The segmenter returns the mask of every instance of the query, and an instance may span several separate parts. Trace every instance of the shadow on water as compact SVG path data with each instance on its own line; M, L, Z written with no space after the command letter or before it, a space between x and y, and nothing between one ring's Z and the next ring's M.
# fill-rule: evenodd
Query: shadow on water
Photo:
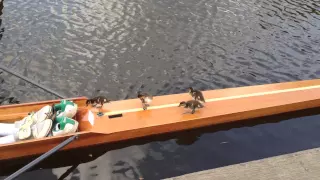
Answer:
M158 149L169 148L168 151L162 151L158 156L159 159L155 158L155 152L149 154L138 164L139 168L145 179L160 179L180 175L179 171L186 172L193 172L208 169L270 157L299 151L313 148L320 147L320 141L316 141L312 144L307 143L303 144L303 138L312 138L316 140L316 133L311 130L320 128L320 122L313 128L308 127L309 135L292 140L288 134L295 133L293 129L289 128L287 132L280 132L276 137L270 134L270 137L259 136L258 132L263 133L267 125L279 130L280 126L286 126L293 127L289 124L301 124L301 121L306 121L302 124L307 124L316 121L320 118L320 108L314 108L299 111L292 113L286 113L260 118L249 119L241 122L236 122L201 128L180 132L158 135L131 140L116 143L94 146L61 152L55 154L34 167L31 171L39 169L55 168L68 166L72 166L60 175L59 179L63 179L69 175L79 173L77 169L79 164L93 161L111 151L137 145L143 145L154 141L152 149ZM0 175L4 176L12 173L37 157L28 157L9 161L0 161L1 168ZM251 143L246 141L246 137L239 137L238 140L221 137L221 133L244 128L253 131L256 137L250 139ZM113 165L120 168L111 172L114 174L122 174L122 176L126 176L127 171L133 171L133 179L137 179L141 177L138 173L135 173L133 167L124 161L120 160ZM39 175L54 179L58 178L50 171L41 170ZM160 142L166 142L173 141L179 148L175 148L166 147ZM259 151L245 150L250 148L250 143L260 146ZM32 172L24 174L21 179L28 179L34 176ZM193 164L186 164L181 157L190 157ZM210 154L204 157L212 160L208 163L204 163L203 158L202 153ZM193 146L203 148L201 153L194 151ZM214 136L207 141L208 136ZM98 168L93 165L90 169ZM293 143L300 143L296 147ZM239 144L239 138L241 141L242 145ZM303 125L299 128L306 128Z
M0 39L1 41L4 31L4 27L2 27L2 17L1 17L3 13L2 10L3 12L3 6L4 8L3 4L4 0L1 0L0 5Z

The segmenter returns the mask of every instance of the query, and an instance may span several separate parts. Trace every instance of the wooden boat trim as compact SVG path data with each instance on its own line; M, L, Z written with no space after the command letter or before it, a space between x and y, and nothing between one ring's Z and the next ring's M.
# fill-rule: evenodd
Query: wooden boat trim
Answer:
M79 111L76 118L80 123L80 138L64 148L63 150L105 143L110 143L159 134L167 133L207 126L258 117L311 108L320 106L320 79L314 80L272 84L207 91L202 92L207 99L206 107L194 114L182 114L187 110L174 106L181 101L190 99L190 96L186 93L154 97L153 105L146 111L125 112L129 110L141 108L141 103L139 99L134 99L115 101L110 104L105 105L102 110L107 113L112 113L121 111L124 115L120 118L109 118L108 116L98 117L95 113L96 109L85 106L86 97L74 98L79 104ZM42 139L25 141L4 145L0 145L0 160L10 159L15 158L43 153L61 142L72 134L63 136L50 137ZM4 108L0 106L0 116L9 111L6 117L12 120L19 117L27 111L22 108L18 105L9 105ZM29 106L23 105L23 107L30 108L40 107L47 103L59 102L58 100L45 102L29 103ZM90 123L87 117L89 112L93 112L95 121ZM0 118L1 123L7 120ZM22 111L17 113L17 109Z
M312 89L316 88L320 88L320 85L316 85L314 86L303 87L288 89L283 90L279 90L264 92L254 93L242 95L231 96L227 97L215 98L211 99L207 99L206 102L212 102L228 100L235 99L252 97L257 96L269 95L273 94L290 92L297 91ZM114 111L107 113L104 114L104 116L108 116L118 114L127 113L132 112L143 111L143 108L136 108L134 109L125 110L119 111ZM167 108L171 107L175 107L179 105L179 101L178 103L171 104L167 104L156 106L152 106L148 108L149 110L156 109Z

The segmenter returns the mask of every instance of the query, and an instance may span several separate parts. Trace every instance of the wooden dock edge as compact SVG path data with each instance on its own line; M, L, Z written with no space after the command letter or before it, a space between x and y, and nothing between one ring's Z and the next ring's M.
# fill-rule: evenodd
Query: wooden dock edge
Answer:
M167 180L212 180L210 179L219 180L283 180L314 180L319 179L320 175L320 148L311 149L288 154L247 162L223 167L214 169L206 170L175 177L164 179Z

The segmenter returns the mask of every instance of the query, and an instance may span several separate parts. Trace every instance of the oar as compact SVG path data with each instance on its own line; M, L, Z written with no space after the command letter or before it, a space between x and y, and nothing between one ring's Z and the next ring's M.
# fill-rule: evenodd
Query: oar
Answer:
M4 66L0 65L0 69L4 70L5 71L22 79L42 89L55 95L60 98L65 98L65 97L54 91L44 86L39 84L36 82L21 75L9 69Z
M46 153L42 155L36 159L20 169L5 179L6 180L10 180L15 178L31 168L57 151L67 145L73 141L78 138L78 135L74 135L52 149ZM54 91L36 82L13 71L9 69L4 66L0 65L0 69L1 69L30 83L46 91L55 95L60 98L64 99L65 97Z
M17 177L34 166L48 157L59 150L73 141L78 138L78 135L75 135L71 137L64 141L60 144L53 148L49 151L39 157L31 162L14 173L6 178L5 180L11 180Z

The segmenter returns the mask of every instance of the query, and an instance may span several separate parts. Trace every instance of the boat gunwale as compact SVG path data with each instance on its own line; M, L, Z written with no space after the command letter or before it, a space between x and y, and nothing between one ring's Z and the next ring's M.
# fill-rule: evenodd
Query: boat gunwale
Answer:
M207 126L210 124L213 125L226 123L240 120L228 120L216 122L210 122L208 119L212 118L213 119L221 118L223 116L227 119L233 117L233 118L239 116L238 114L243 112L237 112L232 114L226 115L212 116L203 116L199 119L197 118L193 121L191 120L179 122L175 122L162 124L153 126L136 128L121 131L106 133L98 132L91 130L86 130L78 132L60 136L52 137L48 137L40 139L36 139L23 141L7 144L0 145L0 149L5 148L12 149L14 146L23 147L33 144L44 144L47 142L54 144L60 139L67 138L76 134L80 134L80 142L78 143L76 142L67 147L62 149L73 149L79 147L83 147L90 146L98 144L111 143L117 141L122 141L130 139L139 138L145 136L181 131L185 129L192 129ZM316 79L314 80L309 80L290 82L276 83L260 85L247 86L228 88L203 91L205 93L209 91L212 92L217 92L227 90L241 89L241 93L245 92L244 94L251 94L246 92L250 88L255 87L257 92L267 92L271 91L275 89L293 89L299 87L310 87L316 84L320 84L320 79ZM310 99L307 100L289 104L267 107L262 108L257 111L266 111L271 108L280 107L291 106L289 107L294 110L290 110L288 112L294 111L296 109L308 109L300 107L295 108L296 104L312 104L309 106L314 106L318 103L319 99ZM0 109L6 107L13 108L22 106L33 105L35 106L38 105L60 101L59 100L43 101L32 103L16 104L12 105L0 106ZM27 155L5 157L1 157L0 160L3 160L27 156L31 156L40 153L31 153ZM176 128L171 129L170 127L178 123L185 123L186 127ZM133 133L131 132L136 132L135 137L120 137L121 135ZM96 138L92 136L97 136L97 142L91 143L85 143L86 140ZM160 128L163 127L167 130L159 130L159 132L151 133L149 132L154 130L154 128ZM177 94L173 94L167 95L157 96L157 98L168 96L187 94L188 93L181 93ZM73 98L65 98L70 99L81 100L88 99L85 97L77 97ZM128 99L126 100L120 100L116 102L123 102L129 101L134 99ZM81 136L85 136L83 141L81 140ZM197 125L196 120L199 120L199 124ZM267 87L264 89L260 87ZM226 96L229 94L225 92ZM268 115L268 112L264 113Z
M40 139L34 139L22 141L20 141L8 144L0 144L0 148L3 147L7 146L11 146L23 144L28 144L41 141L47 141L69 137L75 135L81 135L86 134L93 133L97 135L99 134L102 135L110 135L120 133L125 133L130 131L141 130L146 128L150 128L158 126L161 126L172 125L180 122L172 122L174 123L169 123L158 125L151 126L147 127L136 128L128 130L111 132L109 133L105 133L92 130L88 130L80 131L78 132L65 135L48 137ZM213 117L211 116L201 116L201 119L207 119ZM214 116L214 118L220 118L218 117L223 116L225 115L220 115L218 116ZM79 98L74 98L72 99L81 100L80 98ZM241 113L242 112L237 112L233 114ZM43 101L46 102L53 102L51 101ZM173 95L177 95L175 94L171 94L171 96ZM273 108L271 107L265 107L268 108ZM183 94L187 94L185 93L180 93ZM133 112L128 112L131 113L135 113ZM194 121L192 120L187 120L190 121ZM212 90L210 91L214 91L216 90ZM182 122L186 122L188 121L184 121ZM311 100L310 100L308 101L313 101ZM41 103L39 104L44 104L42 103ZM195 120L197 120L196 118Z
M68 100L77 101L89 99L85 96L81 96L79 97L65 98L61 98L52 100L38 101L33 102L29 102L18 104L14 104L2 105L1 104L0 109L11 108L22 107L26 106L30 106L30 105L32 106L44 104L49 104L54 102L58 102L62 100Z

